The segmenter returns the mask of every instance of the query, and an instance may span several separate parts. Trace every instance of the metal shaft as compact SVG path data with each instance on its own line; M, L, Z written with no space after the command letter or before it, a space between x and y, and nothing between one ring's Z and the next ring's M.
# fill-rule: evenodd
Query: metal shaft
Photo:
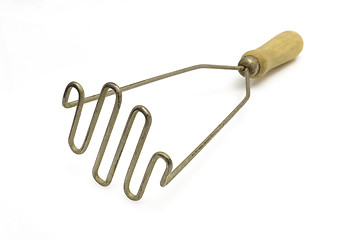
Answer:
M203 68L216 69L220 69L235 70L242 71L246 68L242 66L234 66L218 65L202 64L198 64L200 65L196 65L181 69L154 77L150 78L131 84L124 86L120 88L122 92L136 88L141 86L161 80L167 78L187 72L194 70ZM97 94L84 98L84 103L86 103L94 101L100 98L100 94ZM78 101L77 100L66 104L68 105L64 106L67 108L75 107L77 105ZM116 94L113 90L106 92L106 96L110 96Z

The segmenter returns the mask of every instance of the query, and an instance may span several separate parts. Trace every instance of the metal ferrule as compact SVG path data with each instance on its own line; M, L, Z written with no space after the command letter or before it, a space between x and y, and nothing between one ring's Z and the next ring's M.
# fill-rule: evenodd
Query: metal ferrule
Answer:
M250 77L253 77L257 75L260 69L260 64L258 60L258 59L253 56L249 55L245 56L243 56L240 61L239 60L238 66L243 66L246 68L248 68L250 75ZM243 76L245 76L245 72L240 70L239 69L239 73Z

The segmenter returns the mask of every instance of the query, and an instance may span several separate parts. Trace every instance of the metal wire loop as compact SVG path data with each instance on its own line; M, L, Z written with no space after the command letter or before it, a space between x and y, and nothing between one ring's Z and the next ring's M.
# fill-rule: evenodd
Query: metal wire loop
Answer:
M63 97L62 105L66 108L76 107L75 113L68 140L70 147L74 153L81 154L85 152L89 144L97 123L106 96L115 94L116 98L110 118L92 171L94 179L102 186L108 186L111 182L119 161L137 114L140 113L144 115L145 121L137 144L124 180L124 191L127 197L132 200L141 200L156 162L160 159L163 159L166 165L165 170L160 181L160 185L164 187L206 146L209 142L230 120L242 107L248 100L250 96L250 79L248 69L240 66L211 65L205 64L201 64L182 69L176 71L161 75L128 85L121 88L115 84L110 82L105 84L99 94L85 98L84 90L80 84L76 82L69 83L66 88ZM139 105L133 108L128 118L111 165L105 180L99 176L98 171L107 146L122 103L122 92L163 79L200 68L225 69L245 71L246 93L244 98L214 130L174 169L171 158L165 152L157 152L153 154L147 166L139 188L137 194L133 194L130 190L130 182L152 122L152 118L150 113L146 107ZM96 100L98 100L84 140L82 145L79 149L75 145L74 140L84 103L90 102ZM69 103L69 97L70 93L73 88L77 90L78 94L78 100Z

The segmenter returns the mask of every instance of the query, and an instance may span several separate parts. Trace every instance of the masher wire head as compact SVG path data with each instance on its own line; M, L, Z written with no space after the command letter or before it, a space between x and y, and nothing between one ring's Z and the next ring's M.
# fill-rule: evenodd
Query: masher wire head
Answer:
M75 114L68 139L69 145L73 152L77 154L81 154L85 152L88 146L94 131L106 96L116 95L116 100L96 159L92 171L94 179L102 186L108 186L111 182L136 116L139 112L143 114L145 118L145 122L124 181L124 189L126 196L132 200L138 200L142 197L157 159L163 159L166 165L165 171L159 184L164 187L196 156L245 104L250 96L250 80L248 68L241 66L211 65L207 64L202 64L185 68L141 81L120 88L114 83L106 83L99 94L85 98L84 90L80 84L76 82L69 83L64 92L62 104L66 108L76 107ZM146 107L139 105L133 108L129 116L112 162L111 166L105 179L101 178L98 173L99 168L121 106L122 98L122 92L148 84L166 78L201 68L233 70L244 71L246 86L246 94L243 99L234 109L183 161L174 169L172 160L165 152L157 152L153 154L149 162L137 193L133 194L130 190L130 182L135 168L151 125L151 114ZM97 99L97 103L84 140L80 148L76 147L74 140L84 103L91 102ZM78 100L69 103L69 96L72 89L76 89L78 93Z

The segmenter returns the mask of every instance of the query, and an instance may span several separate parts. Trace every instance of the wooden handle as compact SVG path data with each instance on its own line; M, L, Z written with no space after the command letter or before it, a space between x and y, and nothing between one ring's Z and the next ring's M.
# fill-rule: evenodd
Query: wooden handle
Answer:
M252 78L258 78L263 76L270 70L293 59L298 56L301 51L303 47L303 41L300 35L293 31L285 31L276 36L266 43L260 47L254 50L245 53L240 61L239 65L249 68ZM254 65L251 70L249 64L245 64L242 62L246 62L246 57L248 58L251 63L250 59L256 59L260 65L256 67ZM247 57L248 56L253 56L251 57Z

